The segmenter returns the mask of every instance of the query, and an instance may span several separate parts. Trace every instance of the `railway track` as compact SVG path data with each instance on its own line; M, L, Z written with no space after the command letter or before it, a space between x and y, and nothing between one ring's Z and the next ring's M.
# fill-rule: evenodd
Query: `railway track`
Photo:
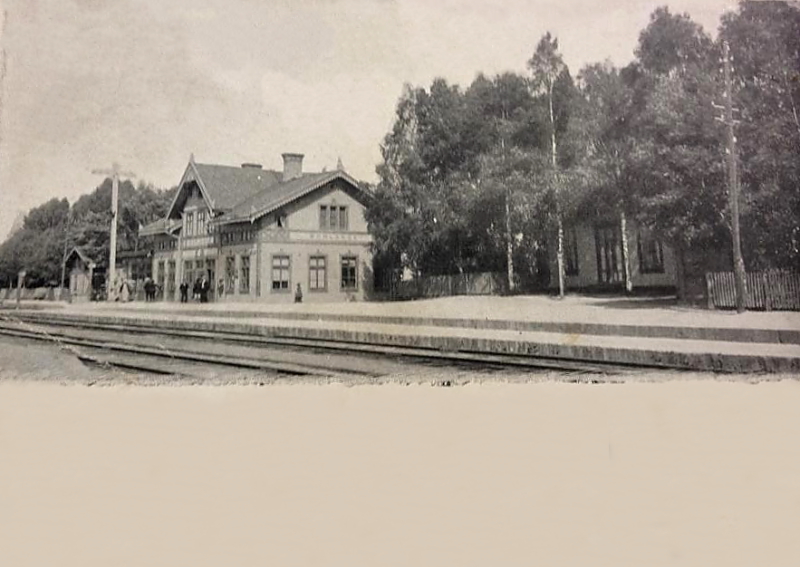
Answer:
M168 375L205 374L235 369L286 376L352 376L362 378L376 378L397 373L422 372L432 368L455 367L464 370L497 372L506 369L536 372L548 371L570 375L575 374L608 375L629 373L636 368L617 364L514 355L445 351L321 339L248 335L226 332L190 331L175 329L96 322L88 324L61 319L47 321L40 317L28 318L21 314L12 317L0 317L0 334L26 340L47 341L69 349L84 362L120 368L126 370Z

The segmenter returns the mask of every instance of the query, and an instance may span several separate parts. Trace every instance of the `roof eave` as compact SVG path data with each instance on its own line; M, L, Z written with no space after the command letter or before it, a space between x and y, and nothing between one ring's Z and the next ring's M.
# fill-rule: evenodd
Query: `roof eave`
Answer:
M227 222L223 221L218 224L230 224L248 221L252 223L266 215L321 188L331 182L337 179L343 179L355 188L358 192L363 193L368 196L359 186L357 181L344 171L334 171L331 176L324 178L298 194L287 197L262 209L256 211L252 214L246 217L240 217L230 218Z

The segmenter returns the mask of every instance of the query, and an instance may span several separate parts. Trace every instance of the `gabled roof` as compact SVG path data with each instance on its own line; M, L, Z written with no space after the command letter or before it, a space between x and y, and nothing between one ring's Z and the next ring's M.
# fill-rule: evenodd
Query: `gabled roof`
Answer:
M363 191L359 187L357 181L343 171L336 170L328 172L306 174L302 176L283 183L278 183L267 188L236 205L232 210L213 221L218 224L227 224L246 221L253 221L322 187L337 179L343 180L364 197Z
M304 173L300 176L284 182L282 172L263 169L259 166L231 166L196 163L191 156L180 182L179 188L165 218L140 228L139 236L172 233L182 225L179 217L180 209L186 198L185 186L195 182L212 214L212 224L227 224L235 222L253 221L337 179L343 180L361 200L369 199L369 194L360 188L357 181L341 169L341 161L334 171L315 173Z
M72 260L73 256L76 256L87 265L95 265L95 262L88 257L83 250L75 246L65 258L64 261L65 266Z
M181 221L179 220L162 218L150 223L139 229L138 233L140 237L148 236L152 236L160 234L169 234L173 232L181 226Z
M199 176L205 189L213 203L214 210L220 212L230 210L246 199L282 181L282 173L280 172L253 167L241 167L206 164L195 164Z
M179 184L179 190L174 197L167 214L167 218L177 218L180 212L178 206L183 203L185 196L185 186L192 181L196 182L210 211L216 214L229 210L242 201L273 185L281 182L283 173L271 170L265 170L259 167L242 167L196 163L191 158Z

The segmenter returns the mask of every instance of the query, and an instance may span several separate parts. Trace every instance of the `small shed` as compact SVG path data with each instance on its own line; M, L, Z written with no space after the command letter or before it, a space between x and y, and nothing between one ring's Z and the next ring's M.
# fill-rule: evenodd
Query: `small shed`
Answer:
M90 301L92 296L92 283L96 264L80 249L76 247L65 257L65 271L68 275L69 281L70 301L75 302L81 302Z

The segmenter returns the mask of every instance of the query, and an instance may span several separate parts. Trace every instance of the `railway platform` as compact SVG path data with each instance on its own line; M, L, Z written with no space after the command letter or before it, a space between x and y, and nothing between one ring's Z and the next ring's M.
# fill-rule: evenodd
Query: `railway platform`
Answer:
M298 339L338 341L355 345L368 344L476 354L538 357L544 359L611 363L636 367L667 368L700 371L748 373L800 373L800 312L751 312L740 314L678 306L670 298L654 299L571 296L561 300L545 296L520 296L516 297L458 297L390 303L312 303L277 305L250 303L201 304L149 303L54 305L19 311L25 317L68 321L88 325L98 322L139 329L163 329Z

